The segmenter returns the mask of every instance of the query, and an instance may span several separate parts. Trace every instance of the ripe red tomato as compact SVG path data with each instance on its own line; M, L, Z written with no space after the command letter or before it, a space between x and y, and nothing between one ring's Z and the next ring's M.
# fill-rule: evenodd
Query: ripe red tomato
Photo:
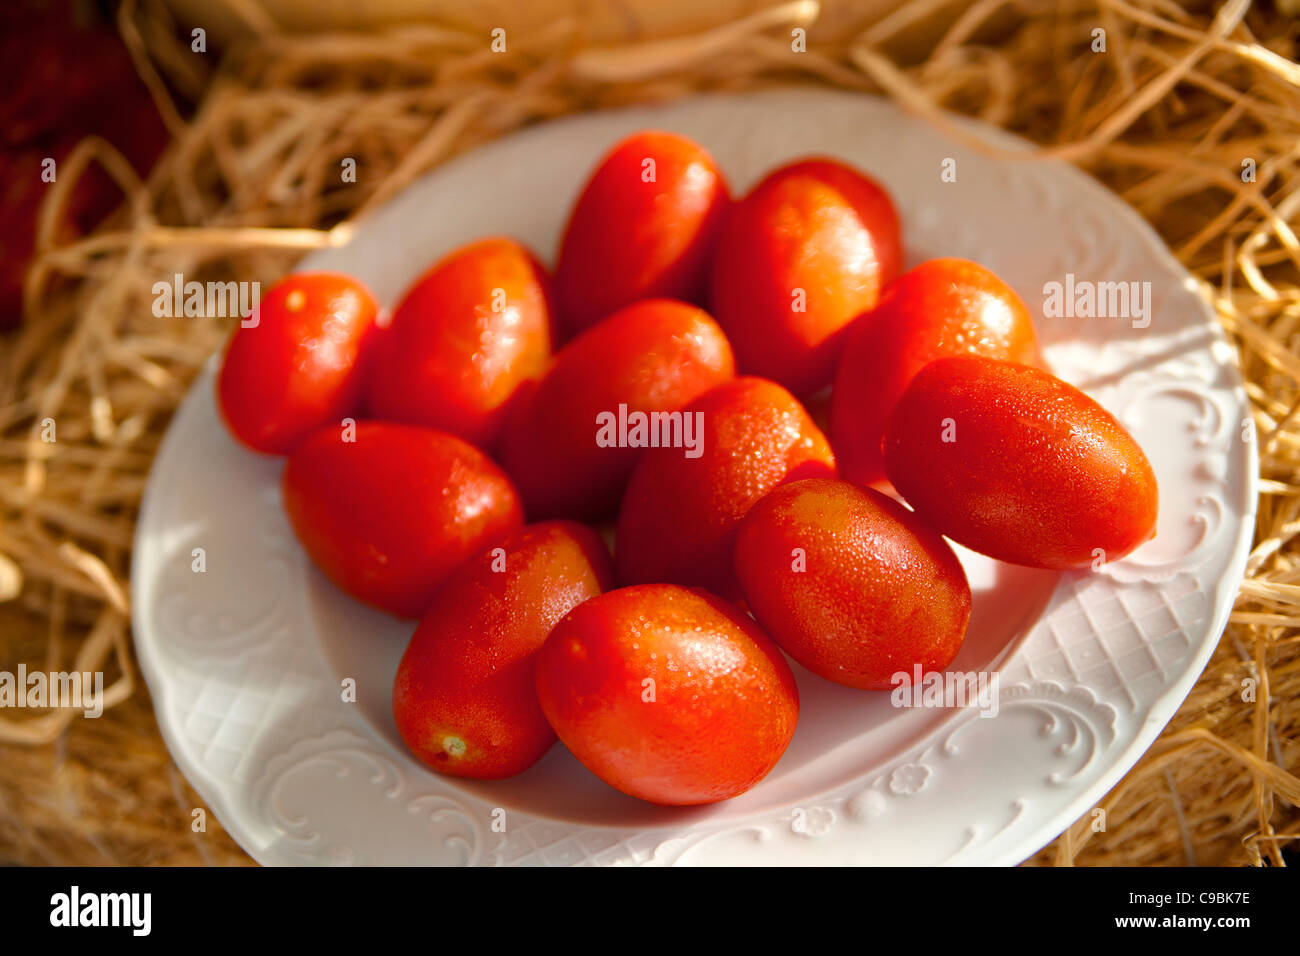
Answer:
M70 152L85 136L106 137L143 178L169 143L168 132L115 27L104 19L107 9L85 4L19 2L0 4L0 63L12 65L0 103L0 217L0 331L18 325L22 318L24 278L34 251L39 205L53 187L42 179L46 158L54 160L61 175ZM54 242L60 246L93 229L124 201L117 179L94 162L78 176L55 224Z
M889 689L895 673L906 673L910 681L916 664L925 672L941 671L951 663L963 642L971 608L971 593L962 567L949 545L907 508L879 492L834 479L813 479L785 484L763 498L740 523L735 550L736 573L752 613L780 646L806 668L836 683L863 689Z
M1111 414L1078 389L1034 367L978 357L953 357L934 362L916 375L890 417L883 442L889 479L915 510L940 532L971 549L1009 563L1056 569L1080 568L1121 558L1154 535L1158 496L1155 475L1140 447Z
M525 382L542 374L549 363L552 339L549 282L541 266L528 250L508 238L490 238L462 247L441 260L409 290L394 313L391 324L377 335L367 397L369 410L374 417L440 428L484 448L494 445L509 404Z
M539 706L534 680L535 657L555 624L570 610L611 586L609 555L602 540L589 528L570 522L550 522L525 527L462 565L447 578L428 608L400 662L393 690L393 712L401 737L420 760L441 774L492 779L518 774L540 760L556 739Z
M1031 316L1018 295L992 272L972 262L952 257L923 262L886 287L877 306L854 323L847 334L831 399L831 434L844 478L866 485L884 478L884 462L880 447L887 417L915 374L932 361L953 355L974 354L1028 364L1042 363Z
M707 151L691 140L667 132L645 131L623 140L603 159L578 198L562 240L555 277L558 307L565 330L572 335L635 301L648 298L674 298L702 305L710 257L723 216L730 201L725 180Z
M581 604L557 623L538 656L536 678L541 708L563 742L586 767L611 786L640 799L663 805L692 805L726 800L750 789L776 765L792 737L798 714L798 694L790 668L772 641L742 612L704 591L659 584L617 589Z
M232 434L251 449L274 454L286 454L324 425L339 425L360 403L378 307L367 289L355 279L337 273L304 273L291 275L273 285L249 318L257 324L237 328L228 346L217 381L219 407Z
M833 160L811 159L785 166L770 174L730 211L722 228L711 273L711 307L732 342L741 372L773 379L801 396L810 394L830 382L842 344L842 333L855 318L876 304L881 289L897 275L902 258L899 219L888 194L878 184L854 170Z
M584 332L561 350L549 372L509 418L500 447L501 460L521 492L531 519L554 517L595 518L613 512L642 447L630 444L636 435L626 428L625 443L611 447L597 442L607 433L601 421L627 414L676 413L697 396L735 375L731 347L714 321L703 310L672 300L645 300L628 306Z
M472 446L450 434L412 425L363 421L350 430L331 425L314 433L290 457L282 479L285 511L300 542L319 568L339 587L360 600L401 617L420 617L444 579L463 561L522 525L521 508L511 483L492 461Z
M703 416L698 457L688 457L683 448L647 449L639 459L623 499L617 531L616 558L620 580L625 583L667 582L701 586L733 600L740 595L731 564L736 527L750 508L771 489L784 482L802 478L835 476L835 461L828 442L798 401L782 387L763 379L745 377L718 386L687 406L684 414Z

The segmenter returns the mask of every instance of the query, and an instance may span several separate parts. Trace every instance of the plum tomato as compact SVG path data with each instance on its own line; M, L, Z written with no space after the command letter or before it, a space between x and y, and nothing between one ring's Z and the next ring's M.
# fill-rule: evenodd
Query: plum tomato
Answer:
M769 175L729 211L721 231L711 272L711 309L733 344L741 373L773 379L803 398L831 382L845 330L854 319L877 303L881 289L897 275L902 261L899 219L889 196L879 185L854 169L829 159L810 159L784 166Z
M560 351L549 371L509 417L500 446L500 459L519 489L531 520L554 517L597 518L614 512L640 450L677 417L680 432L680 410L700 394L735 376L731 349L719 326L702 309L672 300L644 300L623 309L579 335Z
M447 579L427 609L399 664L393 691L393 712L401 737L420 760L442 774L490 779L512 776L534 765L557 739L538 703L534 677L536 656L553 626L570 610L612 586L609 555L600 536L583 525L569 522L549 522L524 527L460 566Z
M439 261L404 295L389 324L377 334L366 398L371 417L423 425L447 431L483 448L493 447L509 405L524 383L543 374L550 360L552 337L549 281L541 265L527 249L507 238L490 238L464 246Z
M726 181L707 151L689 139L667 132L644 131L621 141L601 162L579 196L562 239L555 276L556 297L561 321L568 334L574 334L639 299L672 298L703 305L707 272L721 220L730 202Z
M616 563L621 583L667 582L704 587L732 601L740 596L731 563L736 527L755 502L780 483L803 478L835 476L835 460L826 439L800 403L784 388L763 378L743 377L716 387L685 407L684 414L695 415L702 426L695 458L680 448L648 448L638 460L622 502L617 530Z
M275 284L231 337L217 380L218 405L229 430L242 444L261 452L286 455L312 432L358 411L379 308L368 290L357 280L337 273L317 272L290 275Z
M811 479L784 484L759 501L740 524L735 547L736 573L747 602L757 620L786 652L809 670L836 683L863 689L890 689L898 672L912 678L916 665L925 673L944 670L952 661L963 643L971 608L971 592L962 567L949 544L900 503L876 491L836 479Z
M536 681L542 710L561 740L588 769L619 791L659 805L694 805L726 800L750 789L773 769L791 741L798 715L798 694L792 672L776 646L747 615L706 591L654 583L610 591L575 608L555 626L537 658Z
M1154 471L1138 444L1111 414L1081 391L1035 367L980 357L953 357L934 362L917 374L893 410L883 439L887 477L918 514L949 538L975 551L1009 563L1053 569L1081 568L1119 559L1155 535L1158 495Z
M282 479L284 507L297 538L313 561L338 587L362 601L400 617L420 617L444 579L457 565L523 524L521 509L514 487L496 465L475 447L445 432L404 424L363 421L345 427L327 426L308 438L290 457Z
M883 291L879 304L849 327L831 398L831 437L844 478L864 485L884 478L881 442L888 415L914 375L931 361L955 355L974 354L1026 364L1042 364L1031 316L1019 296L994 273L975 263L955 257L926 261L900 276Z

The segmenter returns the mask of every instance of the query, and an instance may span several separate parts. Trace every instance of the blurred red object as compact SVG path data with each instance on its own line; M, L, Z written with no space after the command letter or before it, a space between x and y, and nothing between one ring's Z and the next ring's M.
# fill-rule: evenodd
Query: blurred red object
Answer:
M0 64L11 72L0 91L0 222L0 331L16 326L22 319L22 281L33 252L38 208L52 184L42 178L44 160L55 159L55 171L81 138L97 134L115 145L142 175L150 169L167 143L167 132L111 20L111 12L98 4L73 0L7 0L0 8ZM89 231L121 202L121 192L108 175L94 166L77 183L64 222L69 234Z

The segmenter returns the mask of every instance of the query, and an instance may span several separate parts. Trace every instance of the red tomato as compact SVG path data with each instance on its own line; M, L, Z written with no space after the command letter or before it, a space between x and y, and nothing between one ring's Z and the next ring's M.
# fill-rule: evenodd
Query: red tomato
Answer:
M115 27L102 18L108 9L85 4L20 2L0 4L0 63L12 64L0 105L0 222L0 332L21 322L24 277L33 254L40 201L54 188L42 180L45 159L53 159L62 175L66 158L81 139L94 134L109 139L143 178L169 142L168 132ZM54 243L59 246L89 232L124 201L117 179L94 162L78 176L55 224Z
M562 349L550 371L510 417L501 442L501 460L519 488L531 517L595 518L613 512L642 447L631 427L608 429L609 421L632 423L631 415L678 412L697 396L735 375L731 347L714 321L704 311L674 300L645 300L626 307L585 332ZM643 427L639 438L649 441L649 432Z
M940 532L971 549L1009 563L1056 569L1080 568L1123 557L1155 534L1158 495L1155 474L1139 446L1113 416L1081 391L1037 368L979 357L955 357L936 361L918 373L896 406L886 429L884 444L887 476L916 511Z
M569 522L551 522L525 527L462 565L446 581L427 610L401 660L394 683L393 710L400 735L417 757L433 769L449 775L495 779L518 774L540 760L556 739L541 710L534 685L535 658L550 631L567 612L611 586L609 555L602 540L587 527Z
M417 426L363 420L351 430L330 426L315 433L291 455L283 476L284 507L296 535L310 557L335 584L358 599L401 617L419 617L443 581L460 563L522 525L521 507L510 481L484 454L453 435Z
M448 431L482 447L491 447L501 429L508 404L526 381L541 376L550 360L551 330L548 280L540 264L524 247L509 239L493 237L462 247L441 260L410 289L396 310L390 326L377 336L374 363L368 386L368 408L376 418L420 424Z
M970 617L972 591L949 543L898 502L874 490L831 479L811 479L782 485L752 508L736 534L736 575L754 616L786 653L815 674L839 684L879 691L893 687L893 675L904 671L909 681L917 664L926 672L944 670L958 654Z
M901 260L900 222L889 196L878 184L852 169L834 161L813 159L791 164L771 173L731 210L723 226L711 273L711 304L717 319L731 339L741 372L773 379L802 397L829 383L842 345L842 333L854 318L875 305L882 288L897 275Z
M648 449L640 456L623 499L617 533L616 557L620 580L626 583L668 582L701 586L731 599L740 597L731 562L736 528L742 518L763 495L783 482L802 478L835 476L835 459L825 438L796 399L779 385L759 378L740 378L711 390L687 406L684 414L700 418L698 457L689 457L683 448Z
M541 708L563 742L583 764L605 782L627 794L661 805L705 804L727 799L749 790L774 767L790 742L798 716L798 694L790 668L772 641L742 612L704 591L661 584L622 588L589 600L566 615L552 631L538 656L536 678Z
M1030 314L1017 294L991 271L965 259L948 258L925 261L886 287L879 304L854 324L847 335L831 400L831 434L844 478L866 485L884 478L884 464L880 446L887 417L915 374L932 361L953 355L974 354L1028 364L1042 363Z
M645 131L623 140L603 159L578 198L562 240L555 277L558 308L566 330L572 335L639 299L672 298L703 304L709 261L723 215L730 201L725 180L709 154L696 143L672 133Z
M900 671L912 679L914 666L920 665L923 673L942 670L950 664L963 642L971 608L971 593L962 567L949 545L908 509L881 493L836 480L815 479L785 484L762 499L740 524L735 549L736 572L752 613L783 649L811 671L834 682L862 689L889 689Z
M254 450L285 455L322 426L339 424L359 406L378 308L369 291L355 279L336 273L304 273L291 275L273 285L249 318L257 324L237 328L228 346L218 378L218 402L225 421L236 438Z

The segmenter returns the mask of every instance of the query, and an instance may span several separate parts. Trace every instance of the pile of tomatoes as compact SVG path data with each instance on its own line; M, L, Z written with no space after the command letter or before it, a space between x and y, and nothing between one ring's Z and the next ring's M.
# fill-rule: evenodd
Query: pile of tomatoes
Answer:
M487 238L454 251L421 276L388 317L360 282L340 274L292 274L271 289L250 325L233 335L219 378L219 405L234 436L257 451L285 455L283 506L304 550L344 592L402 618L420 618L392 688L395 723L413 753L439 773L497 779L527 770L559 739L596 775L621 791L658 804L701 804L730 798L752 787L776 765L796 729L799 694L783 652L822 678L869 691L892 687L896 675L945 670L963 644L972 592L948 539L999 560L1046 568L1083 568L1122 557L1155 533L1156 479L1139 446L1107 411L1045 370L1028 309L991 271L967 260L933 259L903 273L899 218L889 194L865 174L827 158L777 168L738 201L707 151L678 135L646 131L622 141L602 160L576 201L552 276L530 251L508 238ZM699 423L693 445L597 440L600 421L638 411L658 422ZM614 527L613 558L594 526ZM888 480L910 508L877 489Z

